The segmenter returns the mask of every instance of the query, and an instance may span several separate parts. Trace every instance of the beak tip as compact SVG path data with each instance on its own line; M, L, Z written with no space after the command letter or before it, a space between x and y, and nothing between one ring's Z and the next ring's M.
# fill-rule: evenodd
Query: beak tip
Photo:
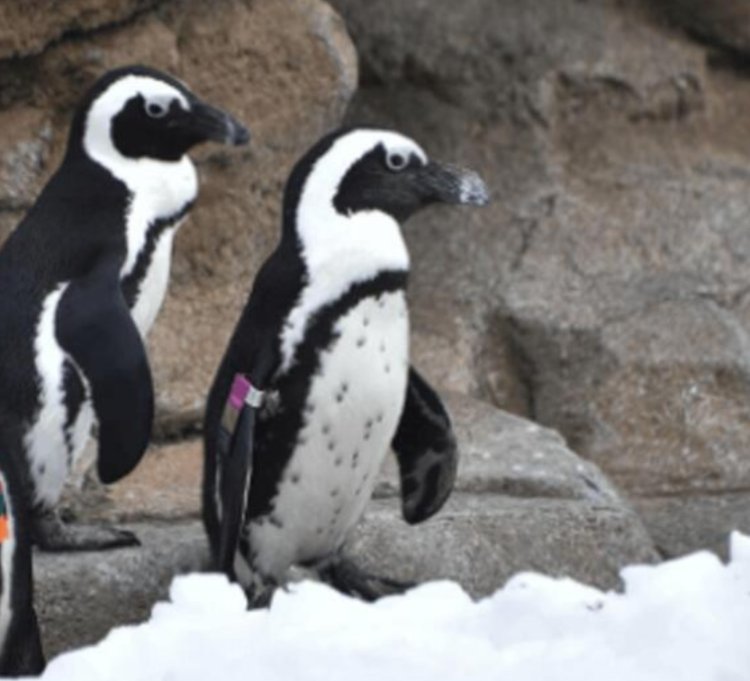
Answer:
M234 124L229 131L227 137L227 143L233 146L241 146L247 144L250 140L251 136L249 130L243 126L238 124Z
M490 200L489 192L485 183L477 173L470 171L465 174L461 180L460 195L460 203L482 206L487 205Z

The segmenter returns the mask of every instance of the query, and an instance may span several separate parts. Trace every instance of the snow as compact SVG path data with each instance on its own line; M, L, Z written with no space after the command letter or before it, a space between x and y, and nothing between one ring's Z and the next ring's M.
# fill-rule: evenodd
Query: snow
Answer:
M517 575L492 596L475 603L455 582L425 583L402 596L390 597L371 605L344 596L319 583L302 582L276 594L269 610L246 611L243 592L219 575L193 575L175 578L168 603L157 604L148 623L114 629L100 644L56 657L42 677L45 681L322 681L438 681L443 680L502 681L750 681L750 538L735 533L731 539L731 559L726 565L706 551L654 566L634 566L623 570L624 593L604 592L568 579L555 579L530 572Z

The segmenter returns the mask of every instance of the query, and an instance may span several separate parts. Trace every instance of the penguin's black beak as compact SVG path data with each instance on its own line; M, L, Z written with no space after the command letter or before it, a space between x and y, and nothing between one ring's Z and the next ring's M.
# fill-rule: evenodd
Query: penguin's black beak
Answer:
M196 99L192 101L190 110L175 123L187 135L198 141L211 141L234 146L245 145L250 139L250 134L247 128L226 112Z
M489 193L485 183L476 171L434 161L430 161L427 165L421 168L419 172L419 182L424 196L427 202L439 202L453 204L462 204L485 205L489 202Z

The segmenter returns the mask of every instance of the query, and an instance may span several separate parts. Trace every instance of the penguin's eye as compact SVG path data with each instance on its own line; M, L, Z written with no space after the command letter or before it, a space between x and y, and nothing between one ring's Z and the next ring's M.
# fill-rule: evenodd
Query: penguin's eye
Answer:
M168 108L163 104L156 102L149 102L146 106L146 112L149 117L158 119L159 118L163 118L168 112Z
M409 162L409 158L406 154L399 152L393 152L386 155L386 165L391 171L398 172L406 168Z

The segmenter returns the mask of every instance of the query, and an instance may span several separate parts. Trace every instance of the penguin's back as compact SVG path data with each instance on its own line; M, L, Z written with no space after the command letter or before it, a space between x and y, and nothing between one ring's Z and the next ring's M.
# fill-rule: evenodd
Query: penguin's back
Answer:
M23 446L17 454L31 489L31 503L53 503L58 498L70 465L83 448L93 420L92 408L86 402L86 386L78 371L66 356L57 339L57 309L66 288L72 280L86 275L100 257L116 257L118 252L124 253L124 218L128 200L124 186L94 164L74 160L65 163L51 179L34 205L0 250L0 371L0 420L21 432ZM81 183L89 187L89 192L81 192Z

